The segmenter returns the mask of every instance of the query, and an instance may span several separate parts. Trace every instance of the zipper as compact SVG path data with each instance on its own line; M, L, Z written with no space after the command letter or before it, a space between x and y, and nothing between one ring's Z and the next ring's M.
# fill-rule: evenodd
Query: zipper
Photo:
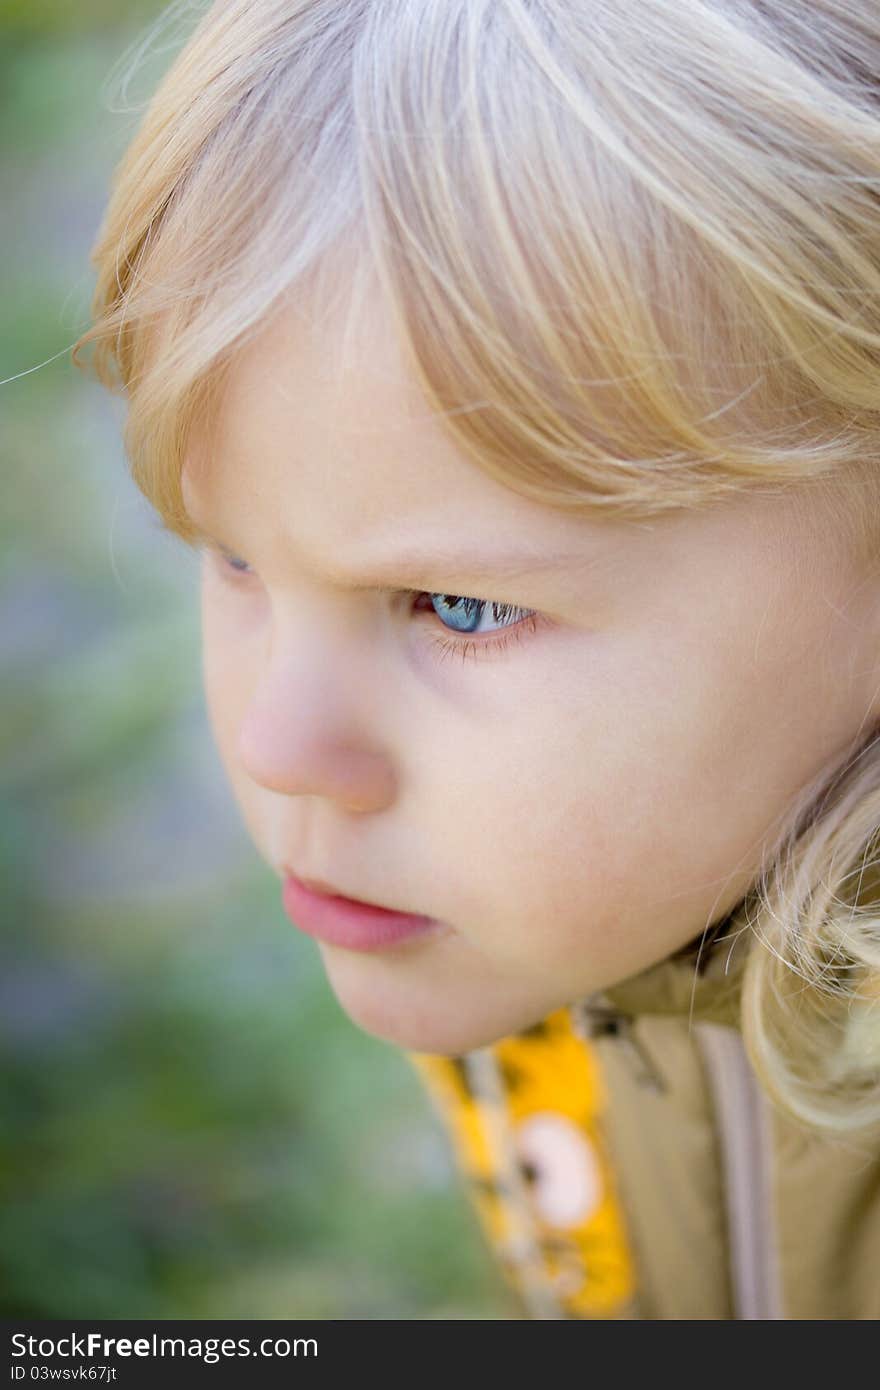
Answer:
M518 1270L522 1298L531 1318L538 1320L567 1319L567 1313L548 1280L530 1208L527 1188L512 1141L504 1087L497 1058L492 1048L488 1047L466 1054L463 1059L472 1093L480 1103L483 1130L497 1182L507 1196L506 1208L508 1232L503 1251Z
M706 1070L720 1137L730 1260L731 1284L736 1318L743 1320L784 1320L773 1215L772 1186L772 1138L769 1105L756 1080L737 1029L704 1020L693 1025Z
M571 1010L573 1021L577 1030L587 1042L599 1037L615 1037L619 1047L629 1055L637 1083L658 1092L667 1091L667 1083L650 1053L634 1031L632 1017L613 1007L589 999L579 1001Z

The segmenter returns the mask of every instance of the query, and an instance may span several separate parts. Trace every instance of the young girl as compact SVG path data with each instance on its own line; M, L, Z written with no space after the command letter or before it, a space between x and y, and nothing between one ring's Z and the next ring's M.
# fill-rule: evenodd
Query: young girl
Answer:
M172 532L203 549L204 672L212 727L243 816L295 925L316 937L336 997L359 1026L408 1050L448 1120L478 1206L530 1317L869 1318L880 1316L880 876L875 871L880 812L880 17L871 0L259 0L217 0L166 75L121 166L98 243L94 367L128 396L126 442L136 480Z

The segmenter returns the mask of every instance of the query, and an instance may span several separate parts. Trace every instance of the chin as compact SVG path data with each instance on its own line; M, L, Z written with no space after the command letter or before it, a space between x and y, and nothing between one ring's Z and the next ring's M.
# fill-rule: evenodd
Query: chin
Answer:
M475 1030L468 1027L466 1021L458 1019L403 1020L382 1015L377 1018L375 1010L357 1010L339 1001L353 1023L367 1034L407 1051L450 1057L455 1057L498 1040L499 1034L481 1029Z
M444 1015L440 1011L428 1013L411 1009L401 1011L387 1007L380 999L362 992L353 998L350 992L333 987L337 1001L352 1023L364 1032L407 1051L453 1056L483 1045L491 1039L483 1036L484 1030L475 1032L468 1024L468 1020Z
M452 1057L492 1044L541 1020L551 1009L542 1007L519 1008L509 999L493 999L478 990L472 997L451 999L432 989L427 999L419 988L387 988L388 982L359 967L360 963L342 961L338 952L331 961L329 951L324 959L329 981L337 1001L352 1023L370 1035L407 1051Z

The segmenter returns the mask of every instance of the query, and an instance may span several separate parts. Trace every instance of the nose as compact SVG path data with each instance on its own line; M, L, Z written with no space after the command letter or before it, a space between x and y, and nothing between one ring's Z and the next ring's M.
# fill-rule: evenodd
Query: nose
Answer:
M247 703L239 729L238 752L240 763L247 775L263 787L290 796L312 795L326 798L353 812L379 811L391 803L395 793L395 779L389 757L364 733L365 705L358 701L359 683L351 669L346 680L339 680L313 669L303 677L302 663L283 658L269 661Z

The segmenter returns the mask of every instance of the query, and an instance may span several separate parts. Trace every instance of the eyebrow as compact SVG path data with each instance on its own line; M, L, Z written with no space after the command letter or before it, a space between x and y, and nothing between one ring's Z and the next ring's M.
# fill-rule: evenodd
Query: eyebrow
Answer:
M448 584L451 577L456 576L480 585L485 581L499 581L503 583L531 576L554 573L578 566L584 567L591 558L582 551L565 554L515 553L431 552L425 546L397 552L394 558L372 568L370 575L347 574L338 570L325 571L325 578L336 587L357 591L404 587L403 578L407 577L406 587L416 588L415 578L421 579L421 589L437 592L431 585ZM194 541L211 544L227 555L237 556L238 552L190 519Z

